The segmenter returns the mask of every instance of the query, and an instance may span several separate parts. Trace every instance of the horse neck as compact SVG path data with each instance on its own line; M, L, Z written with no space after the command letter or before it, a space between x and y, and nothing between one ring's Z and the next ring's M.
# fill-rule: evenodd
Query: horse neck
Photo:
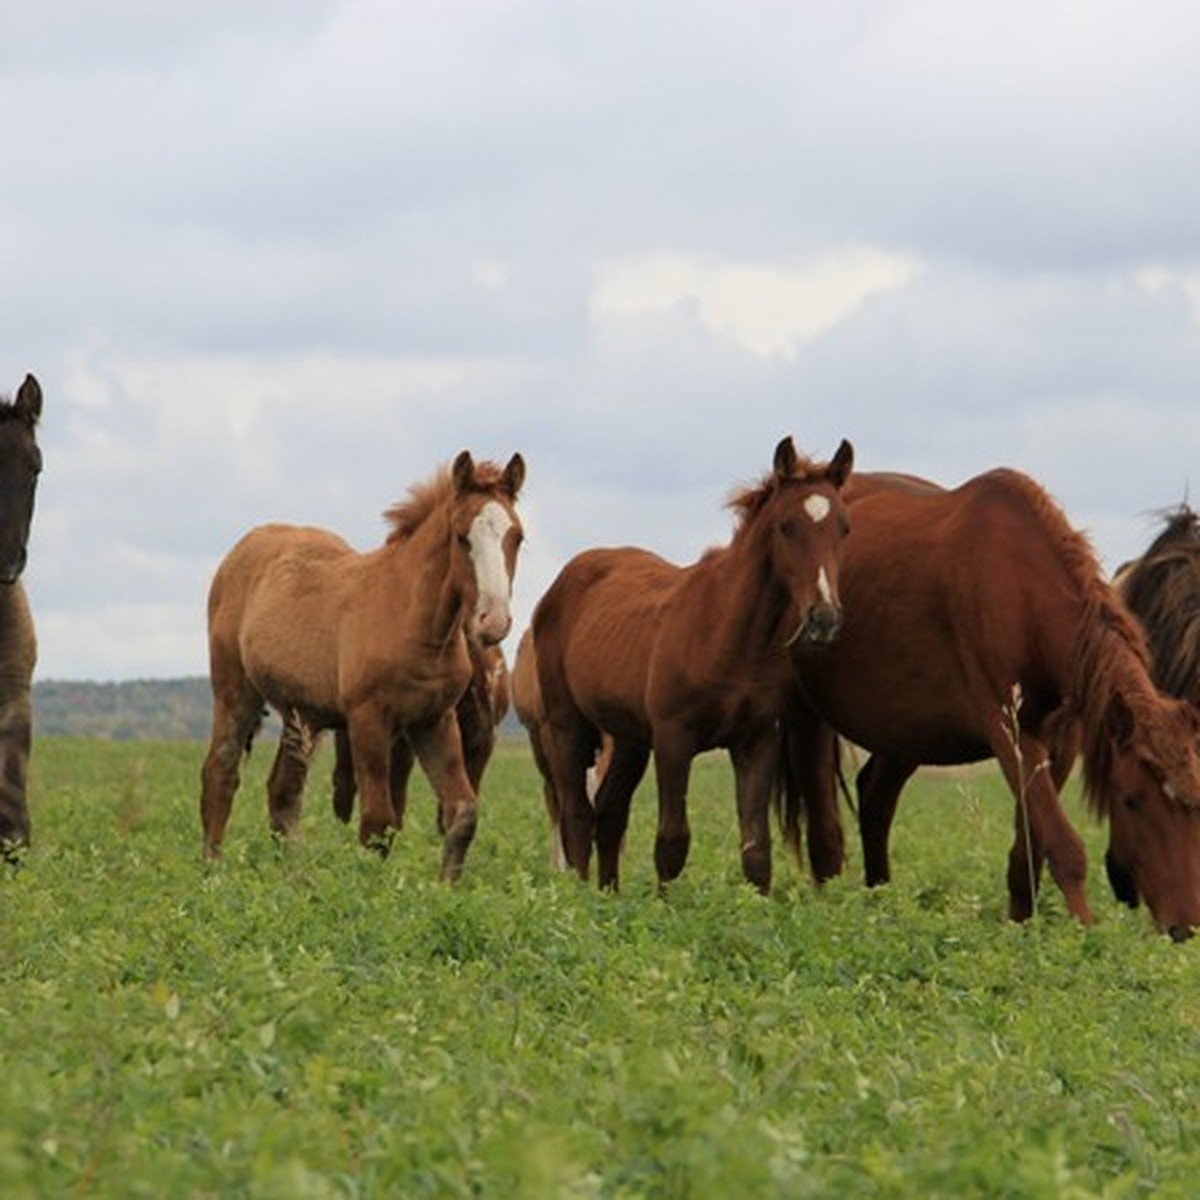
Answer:
M450 521L449 507L432 513L405 540L387 543L381 550L398 585L408 597L403 616L409 634L421 643L441 649L456 644L467 614L465 597L452 581L453 538Z
M749 526L739 530L727 546L711 551L696 566L706 572L720 598L708 615L711 621L705 640L715 648L743 655L763 654L776 646L781 651L790 632L791 596L772 568L769 543L770 530L765 522L756 520Z

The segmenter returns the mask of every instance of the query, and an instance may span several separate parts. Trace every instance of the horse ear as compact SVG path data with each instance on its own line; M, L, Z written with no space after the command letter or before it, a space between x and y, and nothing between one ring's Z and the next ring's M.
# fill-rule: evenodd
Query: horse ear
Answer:
M39 420L42 410L43 397L40 385L32 374L28 374L18 391L15 402L15 407L27 423L32 426Z
M797 464L798 457L791 435L780 440L775 450L773 467L776 474L785 478L791 476Z
M505 468L501 481L501 485L510 498L515 500L524 482L526 475L526 465L522 455L518 452L513 454Z
M1118 694L1114 694L1109 703L1105 718L1105 725L1109 735L1120 750L1126 750L1132 741L1134 730L1134 720L1132 712L1126 700Z
M475 467L473 459L468 450L463 450L455 458L452 469L452 479L456 491L461 493L470 490L474 483L475 475Z
M829 464L827 471L827 477L834 486L840 488L844 485L850 474L853 466L854 452L852 444L847 439L842 439L837 451Z

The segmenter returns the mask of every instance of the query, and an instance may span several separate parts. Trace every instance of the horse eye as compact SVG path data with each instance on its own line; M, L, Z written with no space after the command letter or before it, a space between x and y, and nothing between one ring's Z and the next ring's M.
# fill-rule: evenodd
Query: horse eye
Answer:
M1131 795L1124 798L1124 805L1127 810L1131 812L1138 812L1141 808L1141 801L1136 797Z
M460 546L466 550L470 550L470 540L468 535L464 533L459 533L457 536L457 540Z
M797 529L796 522L790 518L786 518L780 522L779 528L782 535L787 538L794 537Z

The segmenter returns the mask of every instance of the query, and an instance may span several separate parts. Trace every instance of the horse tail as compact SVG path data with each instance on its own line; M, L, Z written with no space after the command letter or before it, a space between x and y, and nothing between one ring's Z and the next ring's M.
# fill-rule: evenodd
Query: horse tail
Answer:
M785 844L796 859L797 863L801 863L801 844L800 825L805 809L805 799L799 771L796 762L799 751L793 723L785 717L779 721L779 755L775 786L773 790L772 803Z

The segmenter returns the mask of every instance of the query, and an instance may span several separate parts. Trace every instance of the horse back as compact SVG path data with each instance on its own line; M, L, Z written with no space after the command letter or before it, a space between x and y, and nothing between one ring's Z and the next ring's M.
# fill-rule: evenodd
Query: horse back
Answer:
M1040 489L1014 472L998 469L950 490L905 478L875 477L851 500L841 582L845 621L837 642L818 653L801 655L796 662L800 683L826 718L867 749L902 754L923 762L969 761L988 754L987 721L998 704L1010 703L1013 682L1020 682L1030 712L1040 705L1048 710L1060 701L1066 673L1064 660L1071 648L1083 565L1072 561L1079 548L1063 544Z
M648 737L645 707L648 674L665 607L684 571L649 551L627 547L586 551L569 561L535 608L533 624L538 676L547 712L551 717L556 703L569 702L600 728L637 737Z
M227 671L250 678L267 699L292 704L303 702L319 708L331 705L336 693L336 638L325 635L343 616L349 580L345 562L359 557L343 539L327 530L271 523L251 530L234 546L215 572L208 599L210 662L215 686Z

